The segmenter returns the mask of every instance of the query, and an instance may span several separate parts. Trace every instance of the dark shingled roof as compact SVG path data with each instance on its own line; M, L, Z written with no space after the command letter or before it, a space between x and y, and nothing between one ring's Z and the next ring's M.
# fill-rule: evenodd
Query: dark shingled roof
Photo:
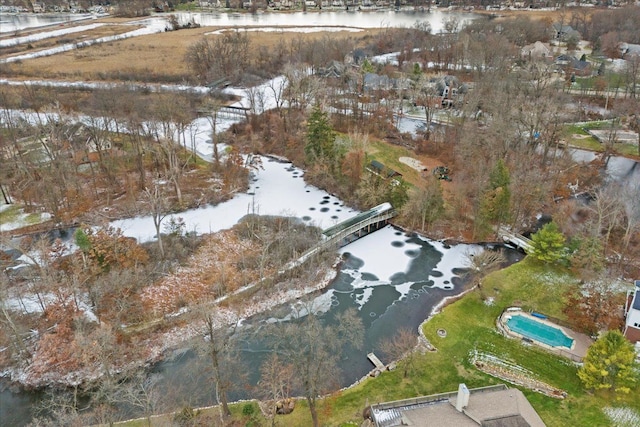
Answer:
M638 292L640 292L640 288L636 288L636 293L635 297L633 301L633 309L638 310L640 310L640 295L638 295Z

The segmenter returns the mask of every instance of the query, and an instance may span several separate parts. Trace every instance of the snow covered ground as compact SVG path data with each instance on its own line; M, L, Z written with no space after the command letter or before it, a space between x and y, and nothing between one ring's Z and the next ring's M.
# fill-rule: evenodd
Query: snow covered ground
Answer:
M35 223L45 221L51 218L50 213L25 213L24 210L14 205L8 205L3 202L0 202L0 213L11 210L17 210L18 212L11 216L11 220L5 219L0 217L0 232L13 230Z
M103 23L92 23L94 24L83 25L41 32L28 35L0 40L0 48L35 42L36 41L43 40L49 38L86 31L89 31L104 25Z
M303 178L304 172L292 165L264 157L263 162L263 169L255 172L253 181L248 192L237 195L232 199L218 205L188 210L174 216L183 218L187 230L199 233L209 233L230 228L242 217L251 213L263 215L283 215L297 217L306 222L324 228L331 226L356 214L357 212L345 206L342 201L315 187L307 185ZM151 215L114 221L109 224L122 230L124 234L143 242L155 239L155 230Z
M73 88L89 90L92 89L104 89L125 88L129 90L140 90L158 92L177 92L186 91L198 93L206 93L210 91L210 88L203 86L160 84L147 83L125 82L101 82L79 81L34 80L13 80L0 78L0 84L16 86L34 86L57 87Z
M135 26L141 25L141 27L128 32L116 35L101 37L76 43L68 43L52 48L40 50L33 52L11 56L6 58L0 59L0 63L8 63L36 58L38 57L49 56L83 47L139 36L164 32L169 22L164 18L155 17L136 21L128 22L120 25ZM75 32L73 26L65 29L60 29L56 35L58 36Z

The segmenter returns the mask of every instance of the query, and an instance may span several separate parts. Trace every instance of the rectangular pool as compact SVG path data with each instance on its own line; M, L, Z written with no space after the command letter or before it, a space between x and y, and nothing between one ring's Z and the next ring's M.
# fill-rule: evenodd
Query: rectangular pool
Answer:
M507 320L506 324L509 329L535 341L543 343L552 347L564 347L568 349L572 347L574 340L568 336L560 329L546 324L526 316L520 315L513 315Z

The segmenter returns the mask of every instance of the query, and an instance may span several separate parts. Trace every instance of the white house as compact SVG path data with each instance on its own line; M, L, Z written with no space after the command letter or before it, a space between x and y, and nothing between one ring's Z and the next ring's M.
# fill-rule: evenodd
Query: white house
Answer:
M628 292L627 297L627 301L625 307L625 319L624 334L627 339L633 343L636 343L640 342L640 280L635 280L635 286L634 290Z

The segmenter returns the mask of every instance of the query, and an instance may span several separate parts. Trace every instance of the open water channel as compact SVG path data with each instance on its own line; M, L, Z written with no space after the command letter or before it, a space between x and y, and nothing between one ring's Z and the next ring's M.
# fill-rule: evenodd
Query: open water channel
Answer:
M433 32L437 33L443 30L445 20L455 18L461 25L479 16L477 14L443 10L421 11L407 10L395 11L387 9L364 11L326 10L319 11L311 9L307 12L288 12L284 13L270 12L252 14L244 13L209 12L205 13L195 12L178 12L174 13L183 24L193 22L204 27L262 27L270 31L278 31L285 27L336 27L361 28L412 27L417 21L428 22ZM53 25L59 26L68 24L72 22L96 18L97 16L89 14L31 14L21 13L17 14L1 13L0 18L0 33L7 33ZM168 14L152 15L151 19L165 20Z

